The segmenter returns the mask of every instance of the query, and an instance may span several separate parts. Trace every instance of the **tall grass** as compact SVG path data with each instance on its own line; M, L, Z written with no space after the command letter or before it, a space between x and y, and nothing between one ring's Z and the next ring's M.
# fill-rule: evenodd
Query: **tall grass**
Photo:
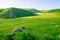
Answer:
M11 33L11 32L14 28L20 28L23 25L25 26L26 29L24 30L24 32L17 32L16 35L14 36L14 40L19 40L20 38L22 38L24 33L27 33L27 36L30 35L29 38L31 35L30 34L32 34L32 38L35 37L35 40L39 39L38 40L60 40L60 36L59 35L60 35L60 17L56 17L56 18L54 17L49 18L48 16L47 18L42 18L40 17L38 18L36 17L36 18L34 17L33 18L31 17L31 18L28 17L29 18L25 17L26 18L0 19L0 40L5 40L6 38L5 37L9 33ZM27 37L26 36L24 38ZM23 40L23 39L20 39ZM29 34L29 33L31 33Z

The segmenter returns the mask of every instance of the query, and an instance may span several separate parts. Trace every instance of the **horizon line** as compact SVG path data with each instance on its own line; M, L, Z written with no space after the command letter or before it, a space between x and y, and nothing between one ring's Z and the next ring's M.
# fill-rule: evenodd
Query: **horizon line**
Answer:
M0 9L12 8L19 8L26 9L24 8L32 9L43 10L49 10L56 9L60 9L60 8L56 8L46 9L40 9L29 7L8 7L4 8L0 7Z

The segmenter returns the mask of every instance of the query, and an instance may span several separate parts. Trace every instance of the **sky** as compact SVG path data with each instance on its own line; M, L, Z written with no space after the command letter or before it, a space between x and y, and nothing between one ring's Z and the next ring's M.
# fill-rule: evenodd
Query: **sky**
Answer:
M60 0L0 0L0 8L6 8L11 7L24 8L34 8L40 10L47 10L51 9L60 8Z

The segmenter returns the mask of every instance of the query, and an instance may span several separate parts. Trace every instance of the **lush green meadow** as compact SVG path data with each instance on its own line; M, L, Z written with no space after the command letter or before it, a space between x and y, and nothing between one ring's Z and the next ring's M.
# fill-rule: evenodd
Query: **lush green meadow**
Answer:
M48 13L44 14L41 13L41 14L37 16L23 17L19 18L5 19L0 19L0 40L6 40L7 38L6 34L7 36L8 34L13 32L11 31L15 28L20 28L22 26L26 27L25 28L23 32L16 32L16 35L14 36L14 40L24 40L21 38L25 36L23 35L25 32L26 36L28 33L32 34L35 38L37 40L60 40L60 14L57 14L57 15L53 13L49 14Z

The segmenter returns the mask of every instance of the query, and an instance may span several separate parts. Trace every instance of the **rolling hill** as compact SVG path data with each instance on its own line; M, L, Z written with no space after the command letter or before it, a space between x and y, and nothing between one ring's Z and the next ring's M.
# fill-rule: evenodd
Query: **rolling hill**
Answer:
M5 9L0 9L0 13L1 12Z
M48 12L53 13L60 13L60 9L51 9L53 10L48 10Z
M1 11L3 12L0 12L0 18L15 18L28 16L32 16L37 15L33 13L26 10L15 8L7 8Z
M38 10L33 8L23 8L21 9L26 10L30 12L35 13L42 12Z

